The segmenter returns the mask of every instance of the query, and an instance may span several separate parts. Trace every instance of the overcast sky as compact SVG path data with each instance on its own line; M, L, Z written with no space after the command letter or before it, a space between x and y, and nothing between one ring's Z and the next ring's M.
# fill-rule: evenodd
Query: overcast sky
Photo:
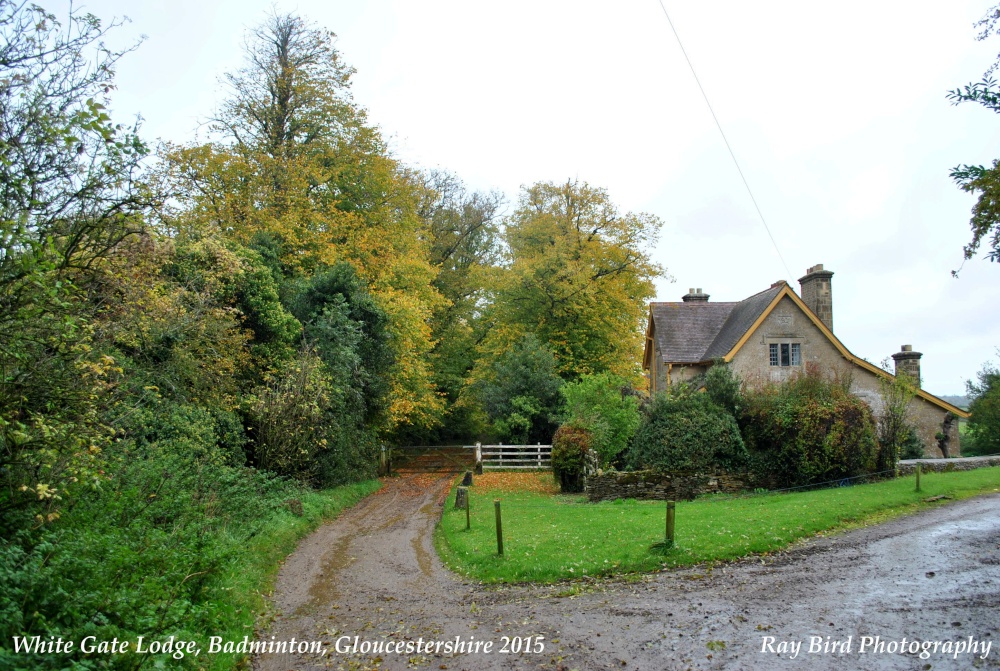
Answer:
M81 6L105 20L126 15L131 19L114 40L148 39L120 65L113 112L117 121L141 113L147 139L189 142L220 99L219 76L239 66L244 33L270 10L295 11L338 34L337 48L356 69L353 93L388 138L396 156L410 165L454 171L473 189L500 189L514 206L521 186L540 180L578 179L605 188L623 210L651 212L666 222L653 255L672 275L658 283L658 300L677 300L691 287L701 287L717 301L740 300L783 278L795 286L808 267L820 262L833 272L834 331L852 352L877 364L907 343L923 353L924 387L935 394L957 394L1000 344L1000 264L968 261L957 279L973 198L955 188L947 173L958 163L987 163L1000 155L1000 118L977 105L951 106L946 91L979 78L1000 50L1000 39L977 43L973 24L990 5L980 1L841 3L664 1L788 267L781 262L728 153L657 0L492 2L308 0L286 3L263 0L94 0ZM41 0L50 10L66 12L67 3Z

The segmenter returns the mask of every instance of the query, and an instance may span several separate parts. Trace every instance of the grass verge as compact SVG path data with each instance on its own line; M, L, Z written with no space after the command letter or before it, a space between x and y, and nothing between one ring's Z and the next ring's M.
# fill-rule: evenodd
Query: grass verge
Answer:
M283 509L272 516L261 532L245 545L225 576L220 577L223 592L231 595L230 599L218 603L220 620L229 623L228 628L212 633L225 641L240 641L246 635L253 639L256 626L268 624L271 616L266 598L271 594L276 576L283 559L294 551L300 540L323 523L336 517L344 510L380 488L381 484L377 479L319 491L304 491L301 496L302 516L297 516ZM249 667L248 661L241 655L218 654L210 657L212 671L218 671Z
M710 497L676 504L676 546L664 555L649 552L650 545L664 539L665 503L630 500L590 504L582 497L530 491L481 476L471 490L471 530L466 531L466 511L454 509L450 498L435 536L440 556L453 571L487 583L516 582L553 582L571 578L603 576L735 559L749 555L774 553L803 538L888 519L939 504L925 500L939 495L957 499L1000 490L1000 467L959 472L923 474L918 494L913 476L878 483L797 493L736 497ZM505 555L498 558L494 517L494 500L500 498ZM552 480L550 474L531 474L532 478Z

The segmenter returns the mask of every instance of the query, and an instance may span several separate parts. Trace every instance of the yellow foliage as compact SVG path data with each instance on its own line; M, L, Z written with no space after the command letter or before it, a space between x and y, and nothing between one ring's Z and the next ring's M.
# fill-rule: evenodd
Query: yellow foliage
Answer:
M648 249L655 241L662 222L650 214L619 213L604 190L573 182L561 185L542 183L524 189L517 209L504 229L508 252L505 267L494 270L490 281L494 296L492 319L495 325L484 344L484 351L495 354L506 350L526 332L534 332L554 350L562 374L567 377L609 371L637 383L641 376L640 361L646 303L655 295L653 280L665 271L648 257Z

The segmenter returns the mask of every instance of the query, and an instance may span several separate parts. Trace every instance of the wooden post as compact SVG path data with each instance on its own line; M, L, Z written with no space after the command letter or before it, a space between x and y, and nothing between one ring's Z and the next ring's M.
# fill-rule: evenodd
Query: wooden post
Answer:
M477 442L475 449L475 474L479 475L483 475L482 452L482 447L481 443Z
M675 515L675 501L668 501L667 505L666 520L666 542L669 547L673 547L674 543Z
M468 488L463 486L459 486L456 493L455 508L460 509L465 508L467 504L468 498Z
M920 483L921 475L921 463L917 461L916 466L916 487L915 491L920 493L921 489Z
M471 507L471 495L467 495L465 508L466 512L466 522L467 524L466 529L467 531L471 529L470 507Z
M501 512L501 501L497 498L495 501L495 513L496 529L498 553L499 556L503 556L503 538Z

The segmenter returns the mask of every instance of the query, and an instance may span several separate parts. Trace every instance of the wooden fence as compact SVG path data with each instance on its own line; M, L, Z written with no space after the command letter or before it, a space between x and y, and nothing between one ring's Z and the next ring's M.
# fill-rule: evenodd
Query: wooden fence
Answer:
M484 445L478 444L474 446L465 446L476 450L476 462L482 464L483 470L519 469L551 469L551 452L552 446L539 444L533 445Z

